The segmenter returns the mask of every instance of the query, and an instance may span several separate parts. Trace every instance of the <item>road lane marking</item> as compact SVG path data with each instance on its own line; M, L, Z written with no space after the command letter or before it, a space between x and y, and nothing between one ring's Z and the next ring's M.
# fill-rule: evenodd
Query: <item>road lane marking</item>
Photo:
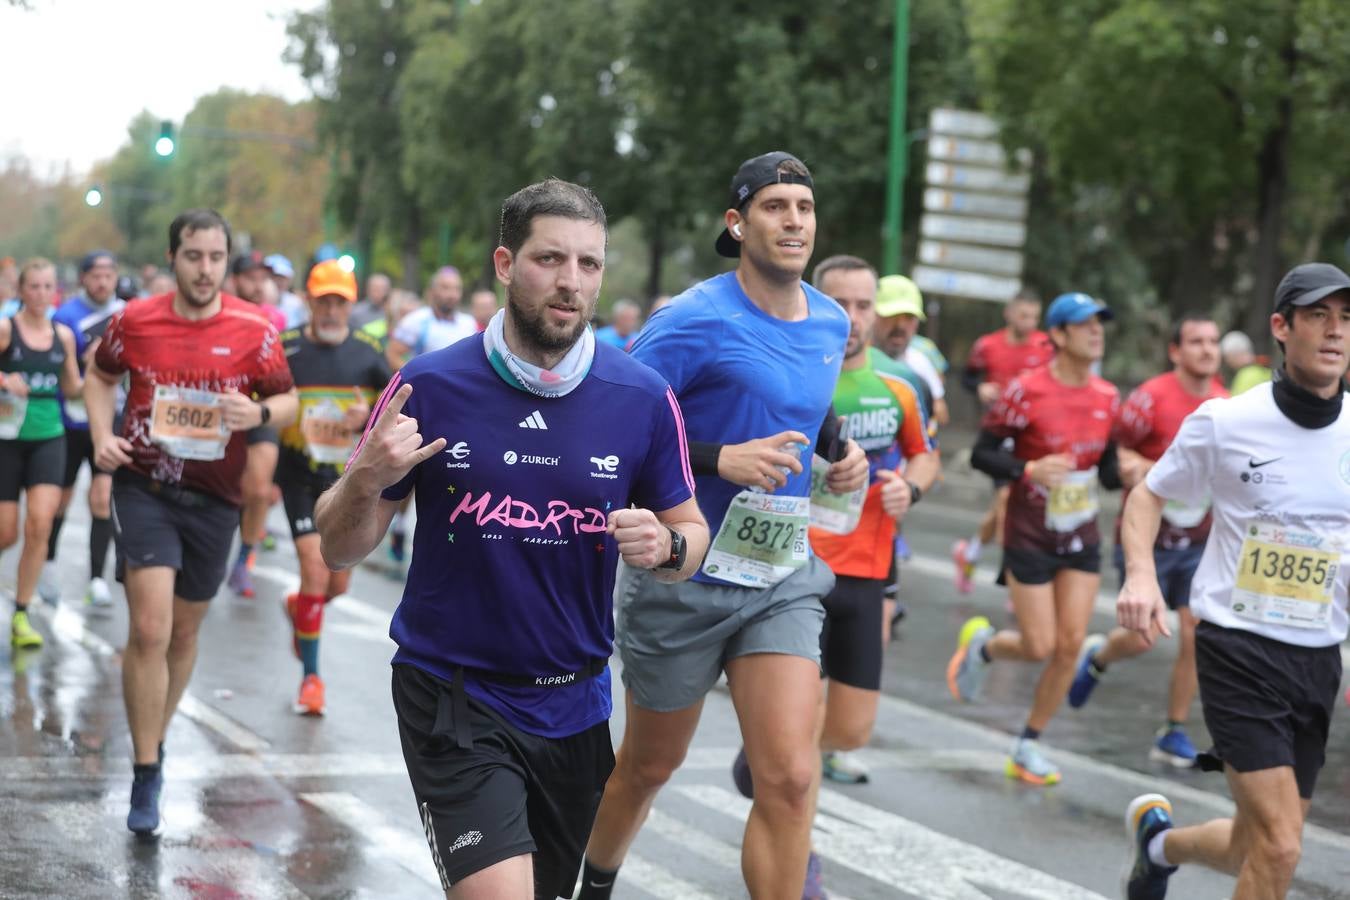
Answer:
M1087 770L1098 776L1112 779L1147 792L1162 791L1174 802L1179 798L1221 816L1232 816L1235 808L1231 801L1221 795L1185 784L1097 760L1090 757L1057 747L1054 751L1055 758L1065 768L1075 767ZM894 715L911 717L948 727L995 746L1006 747L1013 736L1010 732L1005 732L883 693L879 705ZM1305 822L1304 837L1342 852L1350 852L1350 837L1319 825Z
M354 777L407 776L402 753L347 752L327 754L278 754L274 753L170 754L165 761L165 776L170 781L208 781L229 778L264 778L279 779L325 777ZM102 768L91 766L89 757L38 757L20 756L6 758L4 767L0 767L0 781L45 781L66 780L95 781L120 777L125 767L122 760L106 760Z
M821 790L819 806L832 816L828 829L813 828L812 845L820 857L890 887L929 900L987 900L987 896L974 885L983 885L1028 900L1108 900L1103 895L933 830L919 824L850 799L828 788ZM679 785L674 790L705 807L743 822L749 814L750 801L722 788L710 785Z
M179 703L178 712L200 725L213 731L242 751L257 753L270 748L270 743L244 726L186 692Z
M639 855L630 853L625 859L618 876L618 883L638 887L645 892L663 900L718 900L717 896L709 894L691 882L681 878L660 865L651 862Z
M419 831L390 825L382 812L349 793L341 792L300 793L300 798L343 824L364 842L376 848L377 856L390 860L439 891L441 882L424 835Z

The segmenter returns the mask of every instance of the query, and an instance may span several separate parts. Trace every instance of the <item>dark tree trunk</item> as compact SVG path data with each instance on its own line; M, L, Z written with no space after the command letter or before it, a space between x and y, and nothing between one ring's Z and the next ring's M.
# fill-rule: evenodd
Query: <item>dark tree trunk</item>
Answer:
M1255 247L1253 292L1246 319L1246 330L1259 349L1269 350L1272 346L1268 323L1275 288L1284 271L1280 251L1283 221L1288 198L1289 152L1293 114L1292 93L1286 92L1276 103L1276 121L1267 133L1257 158L1259 199L1257 217L1258 239ZM1287 39L1281 54L1286 70L1286 84L1291 92L1298 60L1292 36Z
M654 299L661 294L662 271L665 252L666 234L665 216L658 215L648 230L648 248L649 256L646 294L641 303L645 315L650 313L650 307Z
M403 271L402 281L404 288L416 292L420 290L421 274L421 247L424 235L422 219L420 211L415 205L409 204L403 223L403 232L400 252Z

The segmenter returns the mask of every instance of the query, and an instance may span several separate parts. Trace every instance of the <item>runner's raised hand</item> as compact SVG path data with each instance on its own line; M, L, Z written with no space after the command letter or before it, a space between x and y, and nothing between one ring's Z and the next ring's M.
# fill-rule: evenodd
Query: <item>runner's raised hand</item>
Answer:
M412 385L404 383L395 393L367 433L356 455L348 466L349 474L371 478L380 491L397 483L415 466L435 455L445 447L447 441L442 437L424 445L416 419L402 414L402 410L413 391Z

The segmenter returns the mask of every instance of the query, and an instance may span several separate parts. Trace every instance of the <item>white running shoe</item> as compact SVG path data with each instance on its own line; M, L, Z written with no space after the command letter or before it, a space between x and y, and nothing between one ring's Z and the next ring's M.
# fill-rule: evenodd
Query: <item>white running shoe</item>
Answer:
M111 608L113 603L109 587L104 578L97 577L91 579L86 597L86 603L95 609L104 610Z
M823 774L831 780L842 783L853 784L868 783L870 776L870 771L866 765L855 753L847 751L828 751L823 756Z
M39 596L48 604L54 606L58 604L61 592L56 563L54 559L44 562L39 578L37 589Z

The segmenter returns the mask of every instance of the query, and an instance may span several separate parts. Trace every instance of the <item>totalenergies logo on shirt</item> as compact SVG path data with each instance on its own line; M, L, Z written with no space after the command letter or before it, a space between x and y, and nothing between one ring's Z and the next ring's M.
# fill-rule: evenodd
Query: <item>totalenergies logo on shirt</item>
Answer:
M448 519L453 525L461 515L472 515L477 525L482 526L495 522L505 527L530 532L542 532L552 530L556 535L606 532L607 528L607 515L602 511L593 507L577 508L563 500L549 500L543 512L530 503L504 495L494 503L492 492L484 492L476 496L467 490Z

